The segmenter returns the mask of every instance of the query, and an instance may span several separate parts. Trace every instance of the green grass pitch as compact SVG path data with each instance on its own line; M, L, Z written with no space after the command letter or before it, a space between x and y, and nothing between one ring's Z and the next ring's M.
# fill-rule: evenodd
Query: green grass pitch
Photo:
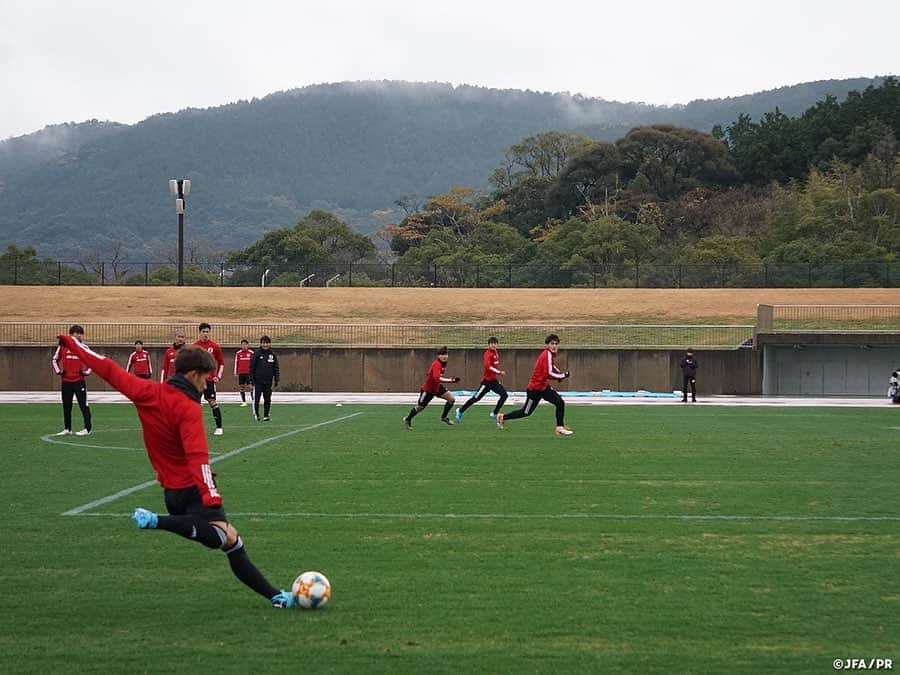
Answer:
M2 595L0 643L5 672L328 672L359 673L830 672L835 658L892 658L900 667L900 410L888 408L732 408L703 405L568 407L572 438L554 437L551 405L498 431L484 406L473 407L456 428L439 424L436 403L416 418L414 431L405 431L400 419L410 406L276 404L271 424L253 423L246 409L224 404L226 435L209 439L226 508L245 540L250 556L275 585L287 587L302 570L319 569L333 582L333 601L321 611L277 611L232 577L224 556L165 532L138 531L128 516L136 505L163 511L161 489L154 485L92 507L84 506L153 479L131 405L94 404L95 433L87 438L41 439L61 428L60 405L0 405L2 510L0 516Z

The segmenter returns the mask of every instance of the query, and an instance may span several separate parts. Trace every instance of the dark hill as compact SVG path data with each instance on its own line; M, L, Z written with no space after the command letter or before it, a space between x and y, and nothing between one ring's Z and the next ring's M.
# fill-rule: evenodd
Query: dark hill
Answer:
M485 188L492 171L502 163L504 149L530 135L547 130L582 132L601 139L617 139L634 126L659 122L708 130L715 124L728 125L742 112L757 116L778 106L789 115L798 114L828 94L843 99L847 93L880 82L875 78L808 83L740 97L668 107L614 102L577 96L432 83L371 82L318 85L203 110L191 109L153 116L133 126L94 122L48 127L37 133L0 142L0 244L34 245L42 256L71 258L87 250L107 250L117 242L126 244L129 259L159 258L160 247L174 240L176 216L167 188L168 178L189 177L193 184L186 215L186 237L216 250L245 246L269 230L291 225L312 208L331 210L364 232L398 217L390 211L395 200L407 194L422 197L442 193L455 184Z

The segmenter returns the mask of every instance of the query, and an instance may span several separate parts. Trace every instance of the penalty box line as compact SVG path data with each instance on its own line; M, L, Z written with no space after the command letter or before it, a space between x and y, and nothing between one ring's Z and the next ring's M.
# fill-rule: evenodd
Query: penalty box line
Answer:
M278 435L263 439L220 455L210 460L210 465L258 447L300 433L350 419L365 414L362 412L356 412L351 414L298 428ZM123 497L157 484L157 480L151 480L122 490L110 495L72 509L61 514L63 516L92 515L84 513L92 509L115 501Z
M558 514L464 513L407 513L347 512L339 513L317 512L237 512L228 514L234 517L271 518L372 519L443 520L618 520L626 521L645 520L704 521L786 521L857 522L900 521L900 515L870 516L761 515L693 514L600 514L580 513ZM80 513L75 515L98 517L121 517L129 514Z

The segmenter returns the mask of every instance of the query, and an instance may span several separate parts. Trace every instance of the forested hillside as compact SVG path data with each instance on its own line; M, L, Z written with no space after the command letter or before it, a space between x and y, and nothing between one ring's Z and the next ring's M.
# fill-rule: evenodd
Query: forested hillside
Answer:
M593 140L617 141L633 127L663 123L706 131L728 127L747 114L751 122L778 108L785 116L798 115L828 94L840 99L877 81L845 80L804 84L737 98L663 107L554 94L448 85L375 82L320 85L214 108L159 115L132 126L98 122L50 127L36 134L0 142L0 242L35 247L40 256L68 259L117 252L132 259L163 259L172 253L176 219L166 180L176 177L191 178L194 192L188 197L186 239L209 253L245 247L267 232L293 225L310 210L330 211L359 231L370 233L385 223L399 223L405 214L396 204L422 202L461 185L490 191L492 174L505 163L505 152L523 139L546 132L578 134ZM529 222L518 213L519 230Z

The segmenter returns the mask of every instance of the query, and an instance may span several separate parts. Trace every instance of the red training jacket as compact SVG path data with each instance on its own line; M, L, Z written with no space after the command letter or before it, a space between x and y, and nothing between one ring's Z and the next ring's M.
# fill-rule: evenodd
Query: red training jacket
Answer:
M424 391L428 393L437 394L442 384L453 383L453 378L443 376L446 366L447 365L436 358L432 364L427 375L426 379L421 388Z
M236 376L244 374L246 375L250 373L250 367L254 352L253 350L248 348L237 350L234 363L234 375Z
M204 342L198 339L194 344L208 351L215 359L218 365L218 367L213 377L209 378L210 381L218 381L222 376L224 371L225 361L223 352L220 346L212 340L208 340Z
M555 355L549 348L545 348L535 363L531 378L527 387L530 390L545 390L549 385L549 380L560 380L564 378L564 373L557 369L555 363Z
M499 365L499 352L488 348L484 353L483 360L484 371L482 377L482 381L496 381L501 372Z
M70 336L60 336L61 340L102 378L133 402L142 425L144 442L150 462L156 472L159 483L166 489L181 489L196 486L206 507L221 506L222 499L216 487L209 464L209 454L200 402L171 384L163 384L130 376L127 372L111 360L95 353Z
M146 350L139 351L135 350L129 357L125 370L129 372L133 371L134 375L148 376L152 374L152 369L150 355Z
M178 349L171 345L166 351L163 357L162 364L160 370L160 382L165 382L175 372L174 363L176 357L178 353Z
M83 381L85 375L91 374L91 370L76 353L66 347L59 345L55 351L52 358L52 366L56 375L62 375L61 380L70 383Z

